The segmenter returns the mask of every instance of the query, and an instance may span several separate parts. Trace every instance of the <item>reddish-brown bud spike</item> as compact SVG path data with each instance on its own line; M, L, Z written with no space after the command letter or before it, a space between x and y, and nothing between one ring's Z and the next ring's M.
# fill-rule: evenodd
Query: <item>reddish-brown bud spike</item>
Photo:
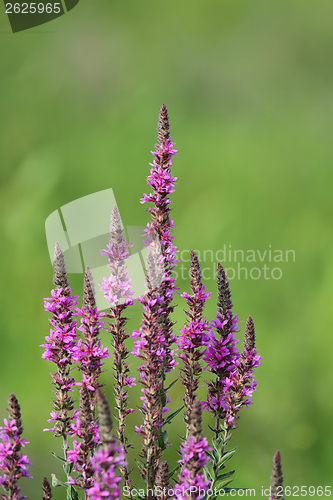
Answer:
M224 315L233 308L233 304L231 298L231 294L228 280L222 265L218 262L217 269L217 282L218 296L218 300L217 304L220 312Z
M62 250L59 244L57 243L55 244L54 259L53 265L54 269L54 273L53 280L54 285L62 288L64 294L69 285L66 272L64 257Z
M202 282L201 281L201 271L198 257L195 252L191 249L191 260L190 271L190 275L192 279L191 284L194 286L201 286Z
M111 432L113 428L113 424L109 405L106 397L102 391L99 388L97 391L97 403L99 422L99 431L102 442L107 443L112 441L113 439Z
M271 480L271 500L283 500L283 478L281 462L281 457L278 449L274 456L272 469Z
M158 124L158 140L160 144L165 143L166 141L170 136L170 135L169 131L170 127L167 109L165 105L166 104L162 104L159 115Z
M8 402L8 406L7 410L9 414L9 421L15 420L16 424L17 430L18 435L21 435L23 431L22 423L21 418L21 411L20 406L16 397L14 393L9 394Z
M116 244L121 244L122 240L122 231L123 233L119 211L116 205L112 209L111 213L110 222L110 239Z
M49 482L45 476L43 479L43 493L42 500L49 500L52 498L51 487L49 483Z
M255 329L253 321L250 315L247 320L245 329L243 346L246 351L249 352L254 348L255 348Z
M167 500L169 497L167 493L170 487L169 476L169 470L167 461L162 461L158 466L156 474L155 482L156 486L158 486L160 491L162 492L161 495L157 495L158 500Z
M89 307L91 308L95 308L96 306L95 295L95 290L92 273L91 272L88 266L86 268L84 279L83 298L83 305L85 312Z
M80 392L80 419L83 426L88 427L89 427L91 422L93 419L91 408L89 393L88 389L85 383L82 383L82 384Z
M197 400L196 399L193 403L193 404L190 417L189 432L190 435L199 440L202 438L202 409L201 402Z

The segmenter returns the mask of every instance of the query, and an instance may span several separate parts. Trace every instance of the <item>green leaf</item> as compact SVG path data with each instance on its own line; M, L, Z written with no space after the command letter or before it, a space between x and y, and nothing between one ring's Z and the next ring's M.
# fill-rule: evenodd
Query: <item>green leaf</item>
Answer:
M79 500L78 494L74 487L71 484L67 489L67 500Z
M165 446L166 446L166 445L168 441L168 432L165 430L163 433L163 442Z
M179 408L179 409L172 413L165 419L164 424L169 423L175 416L179 414L179 412L184 408L184 404L183 406Z
M238 448L234 448L224 453L222 458L219 461L217 465L217 466L219 469L232 457L237 449Z
M51 452L52 455L59 460L63 462L67 463L65 459L64 458L59 456L53 452Z
M235 472L235 470L231 471L230 471L217 476L216 479L216 480L220 480L225 479L232 476Z
M67 484L66 484L63 482L57 479L58 478L54 475L56 474L51 474L52 480L52 485L53 487L57 487L62 486L67 488Z
M228 479L220 481L219 481L213 485L218 489L225 489L224 487L232 482L235 478L230 478L232 479ZM232 488L228 490L231 491L229 490L234 489Z
M168 387L164 388L164 392L168 391L178 380L179 379L175 379Z
M212 449L212 456L214 463L217 463L220 459L221 458L219 453L217 453L215 449Z
M171 478L177 471L178 469L179 471L180 465L179 463L170 473L169 471L169 478Z
M67 463L63 465L64 469L64 470L66 474L66 475L70 475L73 469L74 465L74 463Z
M204 471L207 475L210 481L213 481L215 477L215 476L213 468L210 468L206 467L205 466Z

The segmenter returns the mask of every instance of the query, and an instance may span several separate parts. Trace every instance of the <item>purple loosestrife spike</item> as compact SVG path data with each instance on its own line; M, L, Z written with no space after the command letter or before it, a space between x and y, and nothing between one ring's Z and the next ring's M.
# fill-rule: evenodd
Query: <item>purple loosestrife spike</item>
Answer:
M156 496L158 500L167 500L170 498L168 494L168 492L170 488L169 473L169 469L167 461L161 461L157 469L155 486L157 491ZM161 494L157 493L161 491Z
M4 418L4 426L0 428L0 470L4 472L3 476L0 475L0 483L7 494L0 496L4 500L22 500L28 497L19 495L20 489L17 483L20 477L26 477L31 478L29 471L28 465L32 465L27 456L22 454L21 448L28 444L27 440L20 437L23 431L21 416L20 407L14 393L11 393L8 400L9 405L8 409L8 420Z
M125 264L125 260L131 257L128 251L133 245L126 244L123 234L119 212L117 206L114 206L111 213L110 224L110 238L106 250L101 250L101 255L107 255L109 263L110 275L108 278L103 278L103 283L100 283L100 288L109 304L113 306L118 304L122 301L129 305L133 302L131 298L133 294L131 290L131 280L128 276L128 273Z
M111 435L112 427L112 422L110 410L107 400L99 388L97 394L97 401L99 417L99 431L102 443L97 449L91 459L92 466L95 474L93 486L86 491L88 500L97 500L102 498L108 500L116 500L120 498L120 491L119 484L122 477L117 475L117 471L118 467L122 468L126 468L126 460L124 451L122 446L118 446L117 439Z
M211 323L216 330L217 336L212 333L208 347L204 353L204 359L208 364L209 370L216 375L216 379L208 383L208 391L207 400L204 404L216 419L215 432L215 437L218 437L220 430L220 421L225 418L226 410L223 399L225 381L229 374L235 370L236 366L236 362L239 356L236 346L238 340L235 339L235 333L239 331L237 323L238 319L238 314L233 318L232 311L232 307L231 294L228 281L222 266L218 263L217 270L218 306L216 320Z
M51 500L52 496L51 487L49 483L49 482L45 476L43 479L43 493L42 500Z
M126 308L134 303L131 297L133 294L125 265L125 260L130 257L128 250L133 245L126 244L121 225L121 221L118 209L114 206L111 213L110 226L110 238L107 250L102 250L100 254L108 254L109 266L111 273L108 279L104 278L104 283L100 284L101 289L109 303L110 309L110 313L106 315L111 320L108 330L111 334L111 342L113 349L113 353L114 361L113 365L115 382L114 387L114 395L116 403L115 409L118 411L117 421L118 420L117 432L119 440L126 455L129 448L128 438L125 434L125 423L127 415L134 411L132 408L128 408L128 389L134 385L135 379L129 376L129 369L127 360L129 353L125 344L130 335L126 333L125 326L128 319L123 313ZM124 478L126 486L130 483L128 469L121 466L121 472Z
M246 325L244 337L244 341L243 346L245 351L250 352L254 347L255 349L255 330L253 321L251 317L249 315Z
M209 339L209 324L203 316L203 310L205 302L210 296L210 293L205 293L205 287L201 281L201 272L198 257L192 249L191 254L191 264L190 269L192 294L183 293L181 296L186 300L189 310L185 312L188 318L188 322L180 332L181 335L178 341L179 346L182 350L180 357L184 363L184 367L181 371L181 376L185 391L184 403L185 405L184 420L187 430L186 437L189 433L191 411L196 397L196 393L199 383L198 379L202 371L200 360L203 354L199 349L203 346L207 346Z
M224 270L220 263L218 263L217 268L217 281L218 297L218 301L217 305L219 310L222 315L226 315L228 311L232 311L233 304L231 298L231 294L228 280Z
M226 409L225 422L225 427L228 429L235 426L235 421L242 406L247 406L251 403L252 393L256 388L257 382L254 381L254 369L260 366L261 357L257 353L255 349L255 331L253 321L251 317L249 317L246 324L243 346L243 351L240 358L236 363L236 369L232 371L224 381L223 393L220 398L221 405Z
M68 295L68 291L69 285L66 272L64 257L63 253L59 244L57 242L55 245L54 257L54 261L53 263L54 271L53 284L58 287L60 287L63 289L63 293Z
M98 388L97 395L97 403L99 419L99 431L101 442L105 443L109 442L111 438L110 436L113 428L113 424L110 410L108 402L103 392Z
M147 225L144 235L146 239L145 244L151 252L147 264L147 280L148 290L144 296L138 299L143 305L144 312L139 331L134 331L132 336L135 340L133 355L140 357L144 363L139 367L142 389L142 412L144 416L144 424L136 430L143 435L141 457L145 465L140 471L146 482L149 500L153 498L152 492L154 487L156 472L161 454L161 445L163 430L165 397L164 382L167 373L173 370L175 365L174 353L171 347L176 338L172 329L173 325L170 316L174 309L172 305L173 294L176 289L172 273L176 265L176 247L172 244L173 237L170 231L175 227L170 217L170 201L169 196L173 191L177 179L171 174L172 158L176 153L169 132L169 122L166 106L162 105L159 116L158 125L158 141L152 154L154 158L147 181L152 189L152 194L144 194L141 203L152 202L154 207L146 209L153 219Z
M99 377L102 372L103 359L110 357L109 350L101 345L100 332L103 328L105 322L100 320L105 316L105 313L99 313L95 300L93 279L89 267L87 267L85 273L84 279L83 300L83 305L82 309L78 309L76 315L81 317L81 326L77 329L83 333L83 339L78 340L78 345L73 348L72 358L74 362L79 364L79 369L83 374L83 378L82 382L78 382L76 385L82 386L83 383L90 392L89 396L93 413L95 412L96 396L96 390L103 386L99 381Z
M182 459L178 462L181 464L181 471L179 475L179 482L175 487L176 495L174 500L199 500L205 496L205 488L206 490L210 482L205 480L205 476L203 470L209 458L206 452L210 450L207 439L202 436L202 427L201 404L198 400L194 400L191 416L190 434L185 442L181 446ZM179 494L177 490L181 492Z
M70 429L70 423L73 418L72 413L74 406L74 402L70 395L72 388L75 384L75 380L70 375L72 363L72 357L76 343L76 321L72 319L72 312L77 303L76 296L71 296L71 290L68 283L63 255L58 243L55 247L54 272L53 282L57 287L51 291L52 298L44 300L44 304L45 310L51 313L53 318L49 320L51 326L50 335L45 338L46 342L40 346L45 348L42 358L57 364L57 371L51 375L52 379L52 383L55 387L54 411L51 413L51 417L48 421L55 422L54 427L46 430L53 431L55 436L63 436L65 448L67 445L67 435Z
M89 311L89 307L90 308L94 309L96 306L95 293L95 289L93 277L91 272L88 266L86 268L84 279L83 300L83 306L85 311Z
M70 484L78 486L86 490L92 486L93 482L93 474L94 472L90 462L90 456L95 448L99 440L98 426L97 426L91 406L89 392L87 386L83 382L80 392L80 408L79 415L76 421L76 425L72 424L73 434L80 437L81 441L78 443L75 439L73 442L73 450L69 450L67 453L67 463L74 463L73 470L79 474L76 479L70 478Z
M283 476L282 472L281 459L279 449L274 456L272 470L270 491L271 489L271 495L268 500L284 500L283 493Z

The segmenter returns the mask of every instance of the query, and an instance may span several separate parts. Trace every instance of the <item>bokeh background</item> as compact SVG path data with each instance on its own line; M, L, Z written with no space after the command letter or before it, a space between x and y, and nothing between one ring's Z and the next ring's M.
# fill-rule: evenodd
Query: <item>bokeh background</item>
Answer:
M235 485L256 488L258 497L269 484L272 457L278 447L281 451L286 485L332 485L333 350L332 327L333 275L332 243L333 79L333 3L327 0L192 0L161 2L152 1L82 0L69 14L43 26L13 35L2 7L0 18L1 103L0 230L1 251L0 418L6 417L6 400L12 390L20 400L33 480L23 479L21 487L32 498L40 498L42 477L61 470L49 451L60 452L60 441L43 432L51 407L50 363L41 359L43 340L49 329L41 298L50 296L52 273L43 226L49 214L68 202L100 190L112 187L125 225L145 225L149 219L139 199L147 189L145 179L156 136L157 113L163 101L169 109L172 135L179 151L172 170L179 182L172 197L177 248L218 251L225 244L235 250L295 250L295 260L277 264L283 271L282 279L235 279L231 281L235 310L243 322L251 313L256 325L258 350L264 360L257 371L258 389L249 412L243 411L231 443L239 448L230 465L237 470ZM179 439L183 431L181 415L169 431L173 445L166 454L175 464ZM215 281L207 278L206 285L213 293L205 311L210 320L214 318L216 298ZM171 392L173 410L179 406L183 393L179 382ZM184 322L184 299L177 298L176 329ZM141 421L137 412L127 424L137 452L140 440L133 435L132 427ZM69 275L74 292L81 294L81 275ZM112 372L103 375L108 396L112 402ZM131 330L139 325L140 309L137 305L132 312ZM132 390L132 404L138 404L139 389ZM180 290L188 290L187 281L179 279ZM54 492L54 499L65 498L60 488ZM255 264L244 263L249 270ZM105 332L104 344L110 343Z

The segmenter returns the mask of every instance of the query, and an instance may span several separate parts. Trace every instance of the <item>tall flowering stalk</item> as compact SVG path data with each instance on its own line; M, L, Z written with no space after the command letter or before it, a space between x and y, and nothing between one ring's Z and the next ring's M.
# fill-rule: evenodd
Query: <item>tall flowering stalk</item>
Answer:
M231 299L231 294L227 278L223 268L219 263L217 269L218 308L216 319L212 323L217 335L211 334L210 344L204 354L204 359L208 364L209 369L211 373L215 374L215 379L208 384L208 389L207 402L205 406L215 418L215 438L219 438L221 420L225 418L226 409L223 401L225 381L228 376L236 367L236 363L238 356L238 352L235 346L239 342L235 338L235 332L239 332L237 323L238 315L233 318L232 311L233 305Z
M143 317L139 331L134 331L132 336L135 340L134 355L140 357L143 363L139 368L142 387L142 409L144 424L136 430L143 435L141 455L142 461L141 473L146 482L148 500L154 498L153 488L162 450L166 447L167 433L163 430L165 407L168 400L164 386L166 373L172 371L176 363L174 357L172 345L176 337L173 333L170 315L174 309L171 305L175 288L175 278L171 277L176 264L176 248L172 242L171 230L174 226L170 216L170 201L169 196L174 190L176 178L171 175L172 157L177 151L173 149L174 143L171 142L167 109L163 104L159 113L158 127L158 143L152 153L154 157L147 183L152 187L152 193L143 197L141 203L152 202L154 206L147 209L153 220L148 223L145 232L146 239L145 243L150 249L147 261L147 282L148 290L144 296L138 299L143 305Z
M206 300L210 297L211 293L205 293L205 287L201 281L201 272L198 257L192 249L191 254L191 263L190 267L191 285L192 294L184 293L181 296L186 300L188 307L188 311L185 311L188 321L184 328L179 330L181 335L178 341L178 345L182 351L180 357L183 361L184 367L181 371L181 376L185 390L184 407L185 405L184 420L186 424L186 436L190 435L189 434L191 423L190 419L191 413L196 396L196 392L199 384L199 380L202 370L200 363L200 359L203 354L201 347L206 346L209 340L209 324L203 316L203 310Z
M273 461L271 479L270 491L270 495L269 500L284 500L283 493L283 476L282 472L281 457L278 449L274 456Z
M29 442L21 437L23 431L20 408L18 402L14 393L11 393L8 400L9 405L7 409L8 411L8 420L4 418L4 426L0 428L0 470L4 472L3 476L0 475L0 483L7 494L1 496L1 500L22 500L27 497L19 495L20 489L17 483L21 476L31 478L29 471L28 465L32 465L27 456L22 454L21 449Z
M74 440L73 449L68 451L67 458L68 463L73 464L73 470L79 474L76 479L70 478L70 484L78 486L86 490L92 485L93 470L90 461L90 457L99 440L98 426L95 413L97 390L103 386L99 381L99 377L102 372L102 360L110 356L108 349L102 346L99 336L104 323L101 319L105 314L98 311L95 300L93 279L89 268L87 267L85 272L83 294L83 307L77 311L76 315L81 315L81 326L77 329L82 332L83 337L74 348L72 357L73 361L79 364L78 368L82 373L82 381L77 383L80 388L80 405L75 424L71 424L71 436L79 437L80 441Z
M77 346L74 347L72 358L74 362L79 364L78 368L82 373L82 382L77 383L80 387L84 384L89 391L89 396L91 403L91 410L94 415L96 403L96 393L97 389L103 387L99 381L99 377L102 372L102 360L110 357L108 348L101 345L100 332L104 326L103 318L105 314L98 311L98 307L96 305L93 278L88 266L85 272L83 294L83 307L77 311L76 315L81 317L81 326L77 329L82 332L83 338L79 340Z
M75 386L75 381L70 372L73 362L72 356L75 350L77 337L76 334L76 322L73 318L73 311L77 305L76 296L71 296L71 289L68 282L66 273L64 257L58 242L55 246L54 263L54 273L53 282L56 288L51 291L51 299L44 299L44 306L46 311L51 312L53 318L48 321L51 323L50 335L45 338L46 342L40 346L46 349L41 357L55 363L57 370L51 375L52 379L52 383L55 387L54 393L55 397L51 414L51 418L47 422L54 422L54 427L46 430L54 432L54 436L63 438L63 446L65 461L68 448L68 438L71 428L71 424L76 415L73 411L74 409L74 401L70 394Z
M205 479L204 469L209 459L208 452L212 449L208 446L208 442L202 433L202 423L201 404L198 400L194 400L190 418L189 434L186 440L181 446L182 459L178 462L181 464L181 471L179 475L179 482L175 487L175 500L200 500L205 496L206 490L210 482Z
M92 486L94 470L91 464L91 456L99 441L98 425L95 420L95 416L91 408L91 402L88 387L83 382L80 392L80 407L78 417L76 420L76 425L72 424L72 435L79 437L80 441L74 439L73 444L73 449L69 449L67 453L67 463L72 464L71 469L77 473L77 476L74 480L70 475L68 484L78 486L86 491Z
M121 481L121 476L117 475L117 467L126 468L126 462L125 453L122 446L117 444L117 439L111 434L113 426L109 406L104 395L99 388L97 392L97 397L99 421L99 433L102 444L96 450L91 460L92 466L94 473L94 483L92 487L87 490L87 498L90 500L98 500L102 498L106 500L116 500L120 499L120 491L119 484Z
M223 395L221 401L221 405L226 410L225 419L225 428L228 430L235 426L235 421L242 406L248 407L251 402L252 393L256 389L257 383L254 379L254 369L260 365L260 358L255 349L255 330L252 318L249 316L246 325L244 337L242 356L236 362L236 369L231 372L224 382Z
M252 394L257 384L254 380L254 369L260 365L260 358L255 349L255 336L254 325L251 317L249 317L246 326L242 354L239 356L236 346L235 332L239 331L237 327L237 316L233 317L231 295L228 281L222 266L218 264L217 272L218 308L216 320L212 322L218 336L212 335L209 346L205 352L204 359L208 362L207 366L216 377L213 381L208 383L208 393L205 405L215 418L215 424L213 446L215 452L212 456L211 464L206 471L210 481L210 488L219 487L224 487L232 481L231 477L234 472L221 474L226 462L232 455L236 449L226 452L225 449L231 438L231 430L235 425L235 421L242 406L250 404Z
M123 234L119 212L116 205L111 211L110 228L110 239L106 250L102 250L100 254L108 256L110 276L104 279L100 286L101 290L109 304L110 312L106 316L111 320L108 330L111 334L114 360L114 395L116 403L115 409L119 412L117 417L118 423L117 432L119 440L126 455L129 448L128 438L125 434L125 421L128 414L134 411L133 409L128 407L128 388L132 387L135 383L135 378L129 377L129 369L127 361L129 353L124 342L131 336L126 333L125 326L128 319L124 314L125 309L129 306L133 304L131 286L127 271L124 261L130 257L128 250L132 245L126 244ZM121 472L124 478L125 484L128 488L130 483L127 465L125 462L121 467Z

